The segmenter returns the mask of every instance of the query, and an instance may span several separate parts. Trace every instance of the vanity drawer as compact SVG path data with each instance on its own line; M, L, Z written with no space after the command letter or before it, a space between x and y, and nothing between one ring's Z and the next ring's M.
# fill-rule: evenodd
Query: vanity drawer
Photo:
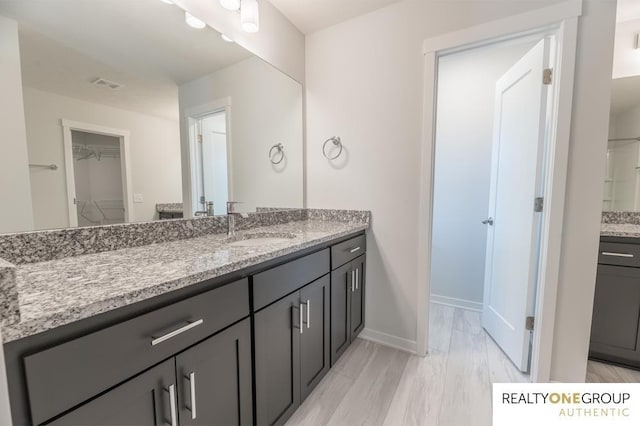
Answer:
M364 234L335 245L331 247L331 255L332 269L335 269L348 262L356 258L366 252L366 238Z
M175 303L121 323L25 357L24 362L28 394L33 424L39 424L116 385L161 361L168 358L233 323L249 315L249 298L248 279L243 279Z
M599 264L623 266L636 267L640 267L640 245L632 244L620 243L600 242L598 261Z
M257 274L253 278L253 294L254 312L283 297L324 275L330 272L330 257L329 248L303 257Z

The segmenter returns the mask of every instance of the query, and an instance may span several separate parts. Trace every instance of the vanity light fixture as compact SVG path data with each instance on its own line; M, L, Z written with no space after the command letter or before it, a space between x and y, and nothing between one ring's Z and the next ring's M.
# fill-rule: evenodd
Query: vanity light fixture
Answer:
M241 0L241 23L242 29L246 32L251 33L255 33L259 31L259 6L257 0Z
M233 11L238 11L240 8L240 0L220 0L220 3L222 7L228 10Z
M221 38L226 42L234 42L232 41L234 40L225 34L221 34Z
M197 29L202 29L206 27L206 26L205 22L199 19L192 15L188 12L185 11L185 22L191 27Z

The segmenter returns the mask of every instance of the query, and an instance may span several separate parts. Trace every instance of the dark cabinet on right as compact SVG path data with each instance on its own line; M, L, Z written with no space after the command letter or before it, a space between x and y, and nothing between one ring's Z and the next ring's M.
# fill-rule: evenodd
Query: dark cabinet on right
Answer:
M365 304L366 262L366 242L364 236L359 236L332 247L331 299L331 366L335 363L361 331L364 327Z
M640 368L640 245L608 241L601 241L597 274L592 323L590 349L589 354L591 358L623 364Z

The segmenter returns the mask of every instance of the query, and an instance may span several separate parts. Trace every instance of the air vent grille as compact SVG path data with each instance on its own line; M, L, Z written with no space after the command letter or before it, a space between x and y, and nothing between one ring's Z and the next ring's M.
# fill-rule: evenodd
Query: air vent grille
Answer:
M97 78L91 82L93 84L100 87L106 88L112 90L117 90L123 87L123 85L119 83L102 78Z

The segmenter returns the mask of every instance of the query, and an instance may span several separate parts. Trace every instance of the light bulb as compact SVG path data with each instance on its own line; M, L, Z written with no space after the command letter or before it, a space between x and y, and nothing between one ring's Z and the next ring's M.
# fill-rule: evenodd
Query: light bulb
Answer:
M202 29L206 27L206 26L205 22L199 19L192 15L188 12L185 12L185 22L191 27L197 29Z
M242 0L241 5L241 21L242 29L246 32L250 33L254 33L259 31L259 8L257 0Z
M236 11L240 9L240 0L220 0L220 3L222 6L224 8L231 11Z

